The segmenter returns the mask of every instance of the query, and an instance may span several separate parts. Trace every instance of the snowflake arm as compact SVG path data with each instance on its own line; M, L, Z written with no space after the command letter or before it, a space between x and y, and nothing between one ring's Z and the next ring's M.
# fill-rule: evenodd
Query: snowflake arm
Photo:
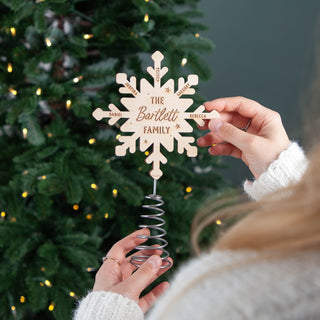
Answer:
M136 88L136 78L132 76L130 79L130 81L128 81L127 76L125 73L118 73L116 76L116 82L123 85L123 87L119 88L119 92L124 94L129 93L136 97L137 96L140 94L138 90Z
M151 171L150 170L150 174L154 179L158 180L163 174L162 170L160 168L160 163L164 164L167 163L167 160L161 152L160 147L160 143L155 143L154 146L153 151L146 159L146 163L150 164L151 162L153 165L153 167Z
M128 112L123 112L118 109L114 104L109 104L109 111L104 111L100 108L95 109L95 110L92 114L95 119L99 121L103 119L104 118L110 118L108 123L109 125L113 125L121 118L130 118L130 113Z
M124 142L122 143L124 144L116 146L115 154L118 156L122 156L126 155L126 152L128 148L130 153L134 153L136 150L136 141L138 138L138 133L134 133L133 135L129 136L121 136L119 139L120 142Z
M185 82L184 78L179 78L178 81L178 89L176 93L177 96L180 97L183 95L187 94L191 95L195 94L195 89L191 88L193 86L198 84L198 76L196 75L189 75L188 78L187 82Z
M182 136L178 133L175 133L175 136L174 136L178 143L178 153L182 154L184 151L185 149L187 152L187 156L192 157L196 157L198 153L197 147L191 145L195 140L195 138L193 137Z
M161 68L161 62L164 58L164 57L161 52L157 51L151 56L151 57L154 62L154 68L153 68L149 66L147 69L148 73L151 75L154 80L154 87L156 88L160 88L161 84L161 78L168 72L168 68L166 67Z
M215 110L213 110L209 113L204 113L205 107L202 105L201 105L193 112L185 112L184 114L186 119L191 119L195 121L198 125L202 127L205 123L203 119L207 119L220 118L220 114Z

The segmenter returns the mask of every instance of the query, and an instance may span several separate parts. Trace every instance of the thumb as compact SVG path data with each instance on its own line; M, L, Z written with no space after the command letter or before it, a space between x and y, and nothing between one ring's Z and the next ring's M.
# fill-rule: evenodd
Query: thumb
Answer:
M248 145L248 142L250 138L251 134L248 133L234 126L227 122L224 122L219 119L211 119L208 125L209 130L210 130L217 136L222 140L232 144L233 145L239 149L243 151Z
M135 288L136 292L140 294L147 286L155 280L162 264L162 260L159 255L154 255L149 258L141 266L135 273L133 273L131 277L125 280L129 286Z

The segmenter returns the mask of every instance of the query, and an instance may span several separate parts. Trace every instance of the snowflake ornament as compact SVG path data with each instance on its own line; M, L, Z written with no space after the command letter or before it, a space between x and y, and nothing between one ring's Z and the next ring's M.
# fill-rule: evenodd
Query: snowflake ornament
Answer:
M153 168L149 173L156 181L162 176L162 172L160 168L160 163L164 164L168 161L161 151L161 145L171 153L174 149L174 140L177 141L178 149L178 153L183 153L185 149L187 156L192 157L197 156L197 146L190 145L196 140L191 136L181 135L181 133L189 133L193 131L193 127L186 121L189 119L193 120L202 127L205 119L220 118L218 111L213 111L209 113L204 113L205 108L202 104L193 112L186 112L193 105L193 100L189 98L180 98L184 95L193 95L196 91L191 87L198 84L198 75L189 75L186 82L183 78L178 78L178 88L175 92L175 84L173 79L169 79L165 84L161 85L161 79L168 71L168 67L161 67L161 61L165 58L161 52L156 51L151 57L154 62L154 68L148 66L147 71L154 80L153 86L145 79L141 79L140 84L140 91L136 87L136 77L131 76L129 81L125 73L118 73L116 76L116 82L123 85L118 91L123 94L130 94L134 97L123 97L120 101L128 111L121 111L113 104L109 104L109 110L104 112L101 108L97 108L93 113L93 117L99 121L105 118L109 118L109 125L114 125L119 119L124 118L129 119L119 128L123 132L129 132L133 135L124 135L119 138L121 145L116 146L115 153L118 156L124 156L128 151L133 154L136 150L137 140L139 140L139 150L143 152L153 145L153 150L146 159L146 163L153 164Z

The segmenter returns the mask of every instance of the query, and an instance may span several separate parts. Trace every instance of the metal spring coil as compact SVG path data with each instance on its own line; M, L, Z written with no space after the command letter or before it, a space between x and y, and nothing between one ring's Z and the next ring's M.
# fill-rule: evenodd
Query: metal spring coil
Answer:
M155 241L156 247L151 245L143 244L135 247L136 250L161 250L162 252L161 256L163 263L161 269L170 267L172 263L168 259L170 255L168 251L164 248L169 244L163 237L168 233L162 228L165 224L165 220L161 217L164 215L165 211L160 208L164 203L160 195L153 194L145 197L146 199L156 201L156 203L152 204L144 205L141 207L147 210L151 210L155 212L154 214L141 214L140 217L148 220L153 222L155 224L143 224L139 225L139 228L149 228L151 235L142 235L138 236L139 238L151 240ZM139 267L150 257L142 254L140 255L136 255L131 258L131 262L134 266Z

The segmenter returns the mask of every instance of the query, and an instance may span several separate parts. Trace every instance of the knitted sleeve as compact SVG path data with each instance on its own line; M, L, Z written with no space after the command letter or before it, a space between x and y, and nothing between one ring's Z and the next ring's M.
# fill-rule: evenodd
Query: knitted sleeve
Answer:
M144 316L142 311L136 302L116 293L101 291L90 292L84 299L82 299L79 303L78 307L75 311L73 320L143 320Z
M267 169L258 179L253 182L246 180L243 185L245 191L251 199L258 200L268 194L276 191L282 188L287 186L292 183L300 180L305 171L307 167L308 162L302 149L296 142L292 142L286 150L282 151L278 158L271 163Z

